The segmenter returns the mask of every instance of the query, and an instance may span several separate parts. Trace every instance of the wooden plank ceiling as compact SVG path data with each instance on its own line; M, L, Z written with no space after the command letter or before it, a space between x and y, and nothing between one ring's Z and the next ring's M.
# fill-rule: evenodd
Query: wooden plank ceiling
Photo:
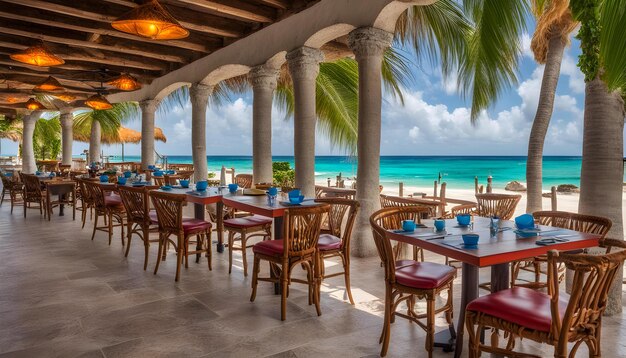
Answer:
M145 0L0 0L0 114L14 115L32 93L32 88L51 75L58 79L70 95L83 99L95 93L102 81L107 81L123 72L129 73L144 84L148 84L154 79L192 62L303 9L320 0L160 0L161 5L175 17L191 34L182 40L150 40L112 29L111 22L127 12L145 2ZM65 64L52 67L36 67L14 61L8 56L42 41L55 54L65 60ZM107 88L107 93L114 93L117 89Z

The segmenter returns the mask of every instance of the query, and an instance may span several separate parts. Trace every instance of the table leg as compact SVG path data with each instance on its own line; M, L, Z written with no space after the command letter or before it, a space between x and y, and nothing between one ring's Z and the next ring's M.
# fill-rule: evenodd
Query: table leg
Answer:
M460 311L458 319L456 338L455 358L461 357L464 342L463 340L465 328L465 309L467 304L478 297L478 283L479 269L478 267L467 263L462 263L462 290Z
M59 208L59 216L64 216L64 206L63 202L65 199L65 194L59 194L58 198L60 203Z
M502 263L504 264L499 264L491 266L491 284L492 292L497 292L509 288L509 263Z
M217 252L219 253L223 253L224 251L224 246L223 235L224 231L223 226L223 222L224 214L223 216L224 204L220 201L216 203L217 221L217 237L218 235Z
M274 217L274 225L273 227L274 231L274 240L278 240L282 239L283 230L283 216L279 217ZM272 278L279 277L280 273L275 265L270 265L270 275ZM281 288L279 283L274 283L274 291L276 295L281 295Z

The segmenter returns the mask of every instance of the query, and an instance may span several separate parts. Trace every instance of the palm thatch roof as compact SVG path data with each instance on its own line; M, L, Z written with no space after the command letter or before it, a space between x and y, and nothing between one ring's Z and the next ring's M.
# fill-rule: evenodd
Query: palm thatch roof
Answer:
M137 131L124 127L120 127L115 135L111 136L104 133L102 134L101 141L104 144L116 144L133 143L138 144L141 140L141 133ZM80 133L75 131L73 135L74 139L81 142L89 142L91 137L86 133ZM166 142L167 138L165 137L161 128L155 127L155 139L159 141Z

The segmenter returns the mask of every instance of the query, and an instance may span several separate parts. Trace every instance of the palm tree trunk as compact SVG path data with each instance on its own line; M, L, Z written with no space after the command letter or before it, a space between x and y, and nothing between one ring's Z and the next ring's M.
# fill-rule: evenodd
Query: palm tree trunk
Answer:
M533 123L529 139L526 174L527 188L527 203L526 212L530 213L542 210L542 169L543 149L545 140L553 110L554 102L565 45L565 41L560 34L556 34L549 41L548 49L545 67L543 75L537 111Z
M101 126L99 121L93 119L91 127L91 131L89 147L89 157L90 155L89 163L96 162L101 162Z
M583 214L589 214L609 217L613 222L613 226L607 236L616 239L624 239L622 215L623 165L623 134L625 113L624 102L617 92L609 92L605 83L600 78L586 83L584 122L583 143L583 154L581 174L581 192L579 206L579 212ZM615 314L622 311L622 270L619 270L615 282L621 284L614 284L610 292L606 311L607 315Z

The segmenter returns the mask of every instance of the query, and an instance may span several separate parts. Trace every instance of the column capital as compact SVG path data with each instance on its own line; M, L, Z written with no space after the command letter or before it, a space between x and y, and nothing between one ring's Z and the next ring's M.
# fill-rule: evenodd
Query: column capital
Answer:
M160 101L159 101L155 99L144 99L139 102L139 105L143 113L144 112L152 112L154 113L158 107Z
M324 60L324 55L321 50L304 46L287 53L286 57L290 73L292 78L304 78L315 79L319 72L319 63Z
M262 88L275 89L277 85L277 81L279 70L265 65L258 65L260 66L253 67L249 73L248 78L251 85L256 88L258 87Z
M189 92L192 104L200 104L204 103L206 105L209 96L213 90L214 86L202 84L203 83L195 83L190 86Z
M74 108L70 107L64 107L60 109L60 114L61 118L63 116L72 115L73 113Z
M349 33L348 38L349 47L353 50L357 59L361 57L382 56L385 50L389 48L393 39L393 34L377 28L371 27L362 27L354 30Z
M62 128L65 129L71 128L73 125L73 113L70 111L62 111L60 115L60 123Z

